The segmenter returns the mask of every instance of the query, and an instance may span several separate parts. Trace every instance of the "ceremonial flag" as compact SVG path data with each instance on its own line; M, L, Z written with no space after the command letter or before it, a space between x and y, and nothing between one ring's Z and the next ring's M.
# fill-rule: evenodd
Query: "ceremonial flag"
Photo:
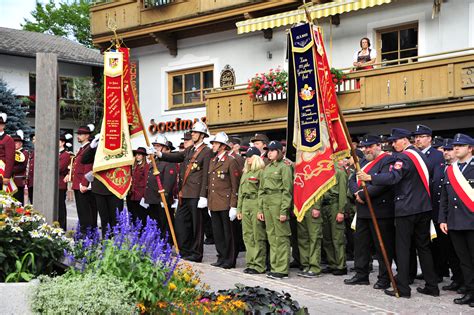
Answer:
M293 128L293 144L296 149L295 176L294 185L294 212L299 222L303 219L306 211L328 190L336 183L335 170L335 162L343 156L349 155L349 146L340 121L338 105L334 87L330 77L330 72L320 33L309 23L291 28L289 39L289 65L289 101L288 106L294 108L294 120L289 122L288 129Z
M131 147L130 136L127 117L127 112L125 107L123 77L123 68L124 56L122 52L105 52L104 57L104 116L100 135L100 139L94 161L93 168L93 173L95 178L103 183L111 192L119 198L125 197L129 190L131 185L131 169L134 159Z
M14 182L13 176L7 185L2 185L2 190L3 190L8 194L12 195L16 193L19 190ZM4 179L3 178L5 174L5 165L4 161L0 160L0 179Z

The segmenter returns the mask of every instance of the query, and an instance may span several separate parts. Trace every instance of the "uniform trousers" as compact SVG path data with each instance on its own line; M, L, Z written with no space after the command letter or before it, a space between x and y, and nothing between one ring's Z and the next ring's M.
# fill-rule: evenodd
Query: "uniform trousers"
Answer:
M321 272L321 252L323 233L323 220L321 214L317 219L312 216L311 210L306 211L306 212L303 220L297 224L298 241L300 258L299 260L305 271L310 271L320 275Z
M222 266L231 267L235 267L236 258L235 251L236 251L234 239L233 225L229 217L229 210L223 210L219 211L211 211L211 220L215 244L216 249L218 254L218 258L217 262Z
M62 229L66 231L67 227L67 217L66 200L66 196L67 190L59 189L58 196L58 221Z
M329 204L321 205L321 213L323 220L323 248L325 253L329 268L333 269L342 270L347 268L346 265L345 236L345 226L344 221L340 223L335 220L339 210L336 202Z
M146 225L147 211L148 210L140 205L140 201L132 200L127 200L127 207L129 212L131 213L133 222L135 223L137 219L141 221L143 227Z
M203 228L206 239L213 240L214 240L213 231L211 220L211 218L208 213L208 209L206 208L204 209L203 210Z
M84 234L86 233L88 228L93 228L97 227L97 210L96 203L95 199L90 190L86 191L85 193L81 193L80 190L74 190L76 205L81 233Z
M102 235L105 236L108 228L110 227L112 229L117 223L117 211L121 212L123 209L123 199L120 199L114 195L103 195L95 193L95 198L97 207L101 220Z
M33 204L33 187L28 187L28 195L29 203L32 204Z
M366 278L368 279L370 271L371 254L373 246L371 245L375 245L376 253L379 264L379 269L378 280L386 283L390 282L390 280L387 269L384 262L379 242L371 219L357 217L356 225L356 229L354 233L354 263L356 274L362 278ZM389 263L391 265L394 257L395 245L395 227L393 218L379 218L377 220L380 230L381 235L386 251Z
M182 257L191 258L198 261L202 261L203 255L204 232L203 225L203 216L207 214L207 210L198 208L197 205L200 198L182 198L181 203L178 207L175 217L176 236L181 255Z
M454 248L460 261L460 265L464 279L464 284L466 287L468 293L474 294L474 230L449 230L449 234L451 238Z
M12 196L24 205L24 187L17 187L17 192Z
M300 258L299 246L298 237L298 224L296 216L290 214L290 223L291 235L290 239L291 249L292 258L293 260L296 264L301 265Z
M148 215L157 222L159 228L161 232L162 238L166 238L169 244L173 244L170 227L168 221L165 210L160 204L150 204L147 210ZM172 223L174 228L174 209L170 207L170 203L168 201L168 209Z
M397 279L397 285L401 294L409 295L411 291L409 284L410 254L410 247L413 241L419 257L421 268L423 273L427 288L432 289L438 289L437 277L434 269L434 265L431 252L429 247L430 243L430 230L431 212L425 212L412 215L395 218L397 265L398 270Z
M265 223L257 219L257 205L253 201L257 199L243 199L242 214L242 227L243 239L246 249L245 259L246 257L246 266L261 273L265 272L266 268L267 246L267 238L265 228Z

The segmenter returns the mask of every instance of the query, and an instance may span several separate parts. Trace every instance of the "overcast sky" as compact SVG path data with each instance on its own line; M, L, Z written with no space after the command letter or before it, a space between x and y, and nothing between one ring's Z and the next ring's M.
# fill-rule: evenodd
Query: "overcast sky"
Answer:
M17 29L21 29L20 24L24 23L24 18L32 19L30 13L35 7L36 0L0 0L0 27L5 27ZM48 1L43 0L38 1L43 3Z

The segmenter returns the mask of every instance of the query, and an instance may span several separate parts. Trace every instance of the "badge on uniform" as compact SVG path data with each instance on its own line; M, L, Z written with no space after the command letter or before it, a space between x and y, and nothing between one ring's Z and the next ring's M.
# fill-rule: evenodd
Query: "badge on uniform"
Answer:
M403 166L403 162L401 161L396 161L394 165L394 169L397 169L398 170L402 168Z
M259 181L259 179L255 177L249 177L248 180L249 182L254 183L258 183Z
M217 176L222 179L226 178L225 177L224 172L222 171L217 171Z
M199 164L197 162L193 162L191 169L191 170L195 171L193 170L200 170Z

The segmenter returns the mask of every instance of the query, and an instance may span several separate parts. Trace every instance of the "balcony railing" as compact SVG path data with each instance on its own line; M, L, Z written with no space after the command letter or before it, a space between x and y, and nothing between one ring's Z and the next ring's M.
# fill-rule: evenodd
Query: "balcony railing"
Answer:
M145 0L144 3L144 7L147 8L155 8L165 6L175 2L175 0Z

